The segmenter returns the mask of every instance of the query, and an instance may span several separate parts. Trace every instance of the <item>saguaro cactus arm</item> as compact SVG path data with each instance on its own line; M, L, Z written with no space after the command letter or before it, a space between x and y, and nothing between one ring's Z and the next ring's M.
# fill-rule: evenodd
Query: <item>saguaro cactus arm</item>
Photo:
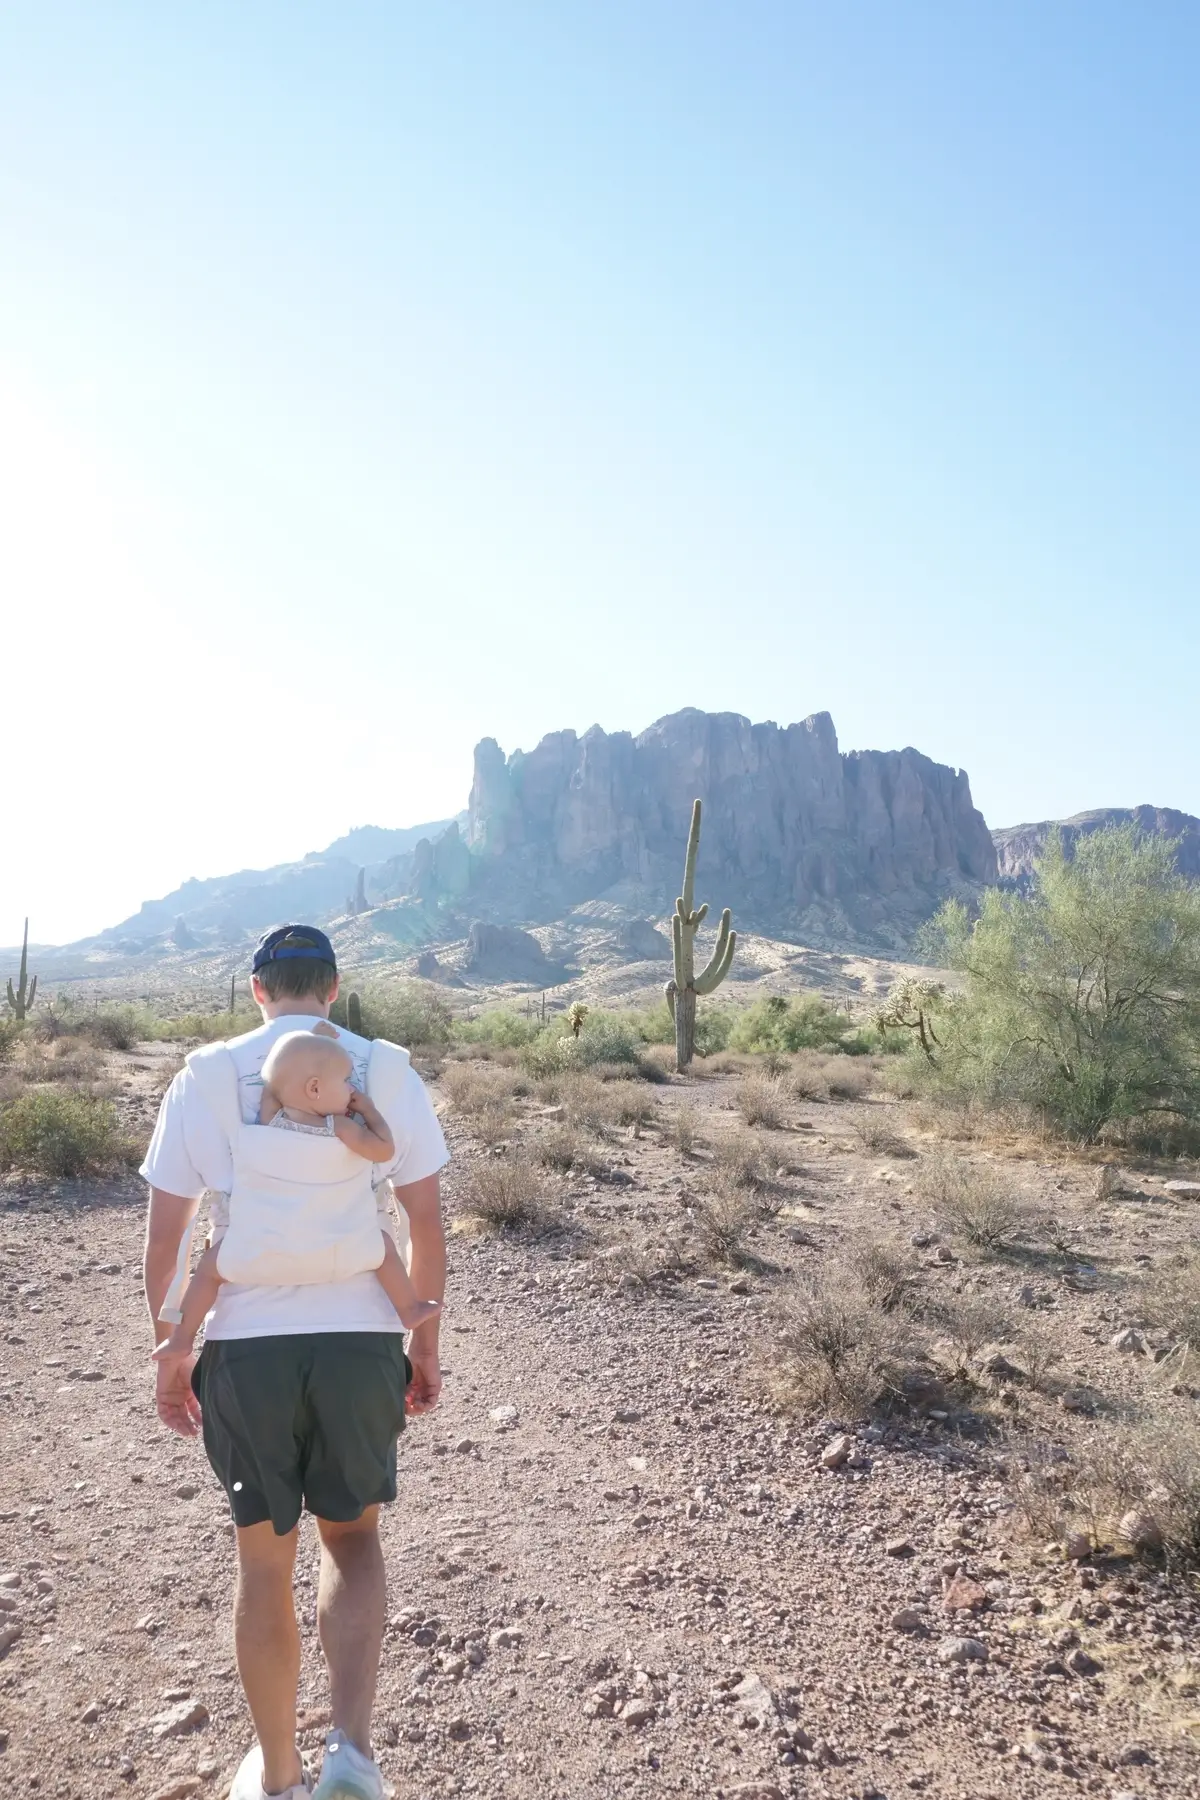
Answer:
M727 908L722 912L716 945L707 966L694 980L693 984L698 995L711 993L726 977L736 948L737 934L731 928L731 910Z

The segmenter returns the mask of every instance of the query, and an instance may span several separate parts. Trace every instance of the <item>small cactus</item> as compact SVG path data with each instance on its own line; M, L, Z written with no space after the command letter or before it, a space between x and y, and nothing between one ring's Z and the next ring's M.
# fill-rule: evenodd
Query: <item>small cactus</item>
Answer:
M362 1035L362 1019L361 1000L359 995L356 991L352 991L347 995L346 1006L346 1021L348 1030L357 1035Z
M11 977L7 982L7 1003L17 1022L23 1022L27 1013L34 1005L37 987L37 975L33 977L32 982L27 982L28 954L28 917L25 921L17 989L15 991Z
M231 980L228 1011L231 1015L236 1011L236 989L237 981L236 974L231 976Z
M731 928L731 910L727 908L722 912L714 954L700 975L694 975L694 942L696 934L708 911L707 903L693 911L695 871L701 824L701 802L698 797L694 803L686 853L683 893L677 900L672 922L674 976L666 985L665 994L675 1026L677 1070L685 1072L694 1056L696 996L711 993L725 979L733 958L737 935Z
M578 1039L589 1012L587 1004L581 1001L575 1001L568 1010L566 1017L574 1038Z

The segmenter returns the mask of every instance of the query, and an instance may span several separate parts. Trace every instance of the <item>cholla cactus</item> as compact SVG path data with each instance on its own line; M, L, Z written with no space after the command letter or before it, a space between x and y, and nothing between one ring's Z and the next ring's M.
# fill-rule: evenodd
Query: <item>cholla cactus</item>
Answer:
M683 892L677 900L672 923L674 974L666 986L665 993L675 1026L677 1067L681 1073L687 1069L694 1055L696 996L711 993L727 976L735 950L737 934L731 929L731 910L726 907L721 916L716 946L707 965L698 977L694 972L694 942L696 934L708 911L707 903L693 911L695 872L701 824L701 802L698 797L694 803L686 853Z
M578 1039L589 1012L587 1004L581 1001L575 1001L567 1011L566 1017L574 1038Z
M874 1013L873 1021L881 1035L892 1029L904 1028L915 1032L925 1057L931 1064L936 1062L935 1050L940 1044L933 1022L934 1014L945 1001L946 991L943 982L906 976L891 991L886 1000Z
M7 982L7 1003L17 1022L23 1022L34 1003L37 989L37 976L33 977L32 982L27 982L28 950L28 917L25 921L17 989L15 991L11 977Z

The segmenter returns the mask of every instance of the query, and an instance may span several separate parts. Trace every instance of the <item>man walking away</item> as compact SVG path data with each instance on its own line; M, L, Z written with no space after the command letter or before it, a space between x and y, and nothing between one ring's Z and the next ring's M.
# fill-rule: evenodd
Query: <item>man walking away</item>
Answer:
M237 1574L234 1621L238 1669L258 1739L234 1779L230 1800L304 1799L309 1787L296 1744L296 1706L301 1650L291 1588L301 1510L314 1514L322 1546L316 1622L330 1680L332 1724L314 1800L383 1800L384 1782L371 1754L371 1719L386 1607L385 1569L378 1534L378 1509L396 1497L396 1442L407 1414L430 1411L440 1395L439 1314L414 1330L404 1357L400 1321L373 1273L293 1288L221 1285L200 1357L157 1364L156 1411L164 1424L185 1437L202 1433L210 1464L226 1491L236 1528ZM156 1344L170 1333L159 1317L184 1239L205 1190L229 1194L234 1169L229 1136L186 1065L167 1091L141 1173L151 1186L143 1275ZM330 939L315 927L290 925L265 934L254 955L251 985L263 1026L230 1042L244 1124L258 1120L264 1060L278 1036L326 1021L339 986ZM377 1183L390 1179L411 1233L411 1276L419 1293L440 1300L445 1292L445 1244L439 1203L439 1172L448 1159L443 1135L424 1086L411 1068L385 1115L396 1149L392 1161L374 1165ZM354 1087L365 1090L369 1043L339 1028L338 1037L354 1063Z

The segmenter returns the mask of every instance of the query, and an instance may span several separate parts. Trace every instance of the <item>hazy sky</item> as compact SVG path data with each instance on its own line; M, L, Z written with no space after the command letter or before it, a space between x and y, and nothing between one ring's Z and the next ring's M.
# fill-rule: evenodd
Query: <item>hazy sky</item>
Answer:
M636 729L686 703L786 722L829 709L844 748L915 746L966 770L992 825L1144 800L1199 811L1200 290L1200 12L1189 3L828 4L662 0L176 6L16 0L0 10L0 644L4 757L0 940L60 940L105 926L182 879L301 855L357 823L406 824L459 809L480 735L514 749L562 726Z

